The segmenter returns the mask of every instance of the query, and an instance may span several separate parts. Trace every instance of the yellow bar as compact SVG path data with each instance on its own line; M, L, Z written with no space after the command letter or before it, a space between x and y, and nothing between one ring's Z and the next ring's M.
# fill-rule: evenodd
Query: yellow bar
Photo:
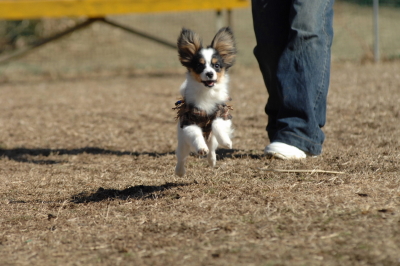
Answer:
M216 9L227 9L247 7L250 0L159 0L0 0L0 19L7 19L11 20L28 19L47 17L85 16L93 18L98 17L105 17L106 15L135 13L143 13L175 11L205 10Z

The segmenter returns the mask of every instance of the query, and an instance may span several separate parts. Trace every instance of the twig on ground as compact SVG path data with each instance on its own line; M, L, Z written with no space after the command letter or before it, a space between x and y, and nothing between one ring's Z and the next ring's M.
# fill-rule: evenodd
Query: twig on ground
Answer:
M222 228L216 227L218 228L213 228L206 231L204 232L207 233L214 231L217 231L221 229Z
M260 168L258 169L271 172L291 173L311 173L311 174L315 173L319 173L336 174L345 174L345 172L331 171L321 170L317 169L309 170L297 170L279 169L278 169Z
M107 208L105 219L107 220L108 218L109 211L110 203L109 205L108 203Z
M59 217L61 211L65 205L68 201L69 200L65 200L59 208L56 216L55 217L54 221L56 221Z

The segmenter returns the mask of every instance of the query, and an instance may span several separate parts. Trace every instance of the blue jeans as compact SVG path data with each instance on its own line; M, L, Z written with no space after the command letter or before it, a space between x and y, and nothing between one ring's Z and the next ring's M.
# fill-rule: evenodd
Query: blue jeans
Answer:
M325 136L321 129L325 125L327 98L330 76L330 65L331 47L333 36L333 0L252 0L253 21L257 44L254 50L254 54L258 61L269 96L265 109L268 119L267 132L271 142L282 142L296 147L315 156L321 153Z

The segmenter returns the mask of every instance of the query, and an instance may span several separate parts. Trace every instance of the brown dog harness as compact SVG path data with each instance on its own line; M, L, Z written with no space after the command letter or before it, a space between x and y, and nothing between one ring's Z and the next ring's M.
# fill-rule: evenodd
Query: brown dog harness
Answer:
M176 119L180 121L180 127L182 128L189 125L195 125L199 126L202 130L204 139L208 140L211 134L212 128L212 122L217 118L221 118L224 120L228 120L233 118L229 113L229 110L234 110L231 106L224 104L226 103L220 104L216 104L215 109L211 114L207 114L204 110L198 108L190 104L186 104L184 99L175 102L175 108L171 108L174 110L177 110L177 114Z

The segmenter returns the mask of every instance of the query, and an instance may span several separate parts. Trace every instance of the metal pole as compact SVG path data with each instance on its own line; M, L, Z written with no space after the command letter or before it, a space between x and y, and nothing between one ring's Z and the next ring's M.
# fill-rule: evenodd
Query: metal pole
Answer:
M55 34L47 38L41 39L29 44L29 46L22 48L11 53L3 56L0 56L0 64L4 63L16 58L20 57L29 52L33 50L50 42L54 41L63 37L76 31L84 28L90 25L94 22L100 20L99 18L91 18L77 25L62 32L58 33Z
M228 25L232 30L233 28L233 22L232 13L232 9L228 9L227 12Z
M373 0L373 15L374 33L374 60L376 63L380 61L379 46L379 0Z
M223 21L222 18L223 20L222 12L221 10L217 10L216 13L216 31L217 31L223 27L224 25Z
M172 43L168 41L163 40L155 36L152 36L148 34L137 30L130 27L125 26L116 22L110 21L109 19L103 18L98 20L100 21L110 25L118 28L128 32L139 36L156 42L163 45L173 49L175 49L177 48L176 44Z

